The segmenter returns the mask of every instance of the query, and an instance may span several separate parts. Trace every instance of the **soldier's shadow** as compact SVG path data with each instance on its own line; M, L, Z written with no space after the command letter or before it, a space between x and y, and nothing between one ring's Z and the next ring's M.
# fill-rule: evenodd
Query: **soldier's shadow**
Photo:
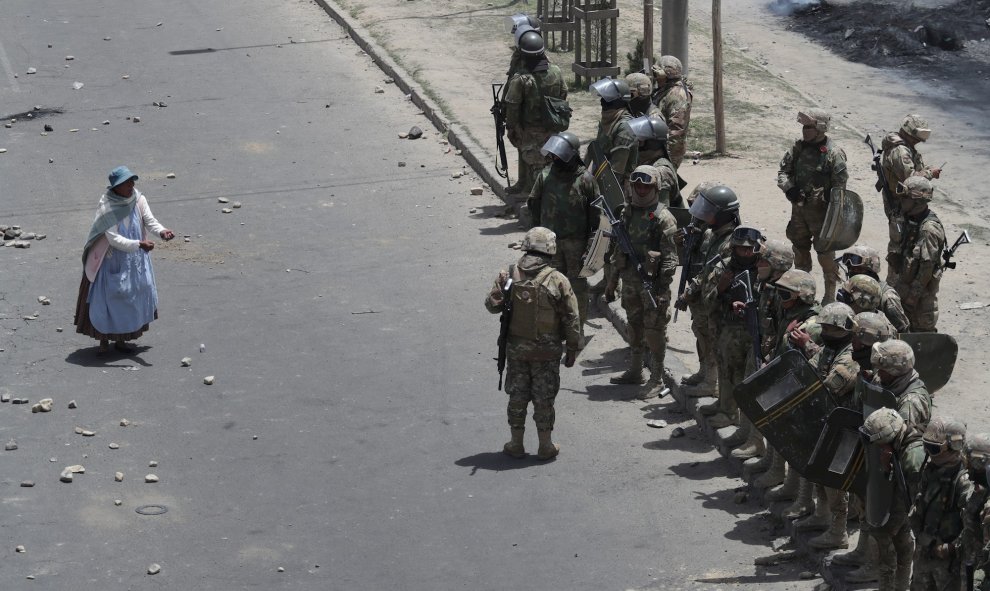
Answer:
M670 466L669 470L678 476L691 480L709 480L716 477L730 477L735 476L731 473L729 464L720 455L707 462L686 462ZM712 445L706 442L699 441L699 445L708 445L709 447L706 451L710 451L710 445ZM732 494L732 489L729 490L730 497ZM714 500L715 496L710 498Z
M648 441L643 444L644 449L659 451L675 450L696 453L710 453L713 449L713 445L699 434L697 428L686 427L684 436L673 438L669 436L674 428L667 428L659 430L659 439ZM680 464L671 468L672 471L681 470L689 474L697 470L699 462L693 462L686 464ZM699 480L704 478L694 478Z
M521 469L547 464L555 460L539 460L535 454L528 454L522 458L513 458L501 452L484 452L458 459L455 464L459 466L472 468L471 475L473 475L479 470L503 471Z

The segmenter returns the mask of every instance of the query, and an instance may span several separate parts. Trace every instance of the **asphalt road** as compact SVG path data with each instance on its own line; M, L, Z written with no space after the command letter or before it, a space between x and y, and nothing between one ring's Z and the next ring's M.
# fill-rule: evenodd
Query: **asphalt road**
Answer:
M31 414L29 405L0 404L0 440L16 439L18 450L0 452L0 589L576 589L811 588L797 577L798 565L756 571L752 559L769 553L770 528L754 502L735 504L738 481L687 418L669 407L624 402L632 392L606 385L625 360L621 342L604 320L593 319L593 340L575 370L564 370L556 436L564 451L553 463L509 459L499 452L508 432L492 359L498 322L481 304L494 273L519 255L505 246L520 237L517 222L496 217L504 208L491 194L469 196L477 180L450 178L465 165L321 10L309 2L93 0L68 3L6 0L0 27L0 116L41 108L61 111L0 128L0 223L48 234L29 249L0 249L0 389L16 397L55 399L53 413ZM96 357L95 342L73 332L72 319L80 272L79 255L108 171L120 163L131 167L158 218L180 238L153 251L161 313L135 356ZM61 469L76 463L86 467L71 484L58 482ZM398 140L413 124L424 127L425 140ZM139 516L137 506L165 505L163 515ZM646 418L668 419L665 431L646 428ZM219 197L244 204L225 215ZM687 437L668 439L677 424L687 427ZM150 563L161 564L161 574L146 575Z

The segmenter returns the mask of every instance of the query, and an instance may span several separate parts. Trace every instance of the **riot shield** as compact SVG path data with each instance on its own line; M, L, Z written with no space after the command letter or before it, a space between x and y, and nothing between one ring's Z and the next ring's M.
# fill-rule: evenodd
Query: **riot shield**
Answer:
M864 443L865 447L866 489L865 501L866 515L866 520L872 527L883 527L889 518L892 502L897 489L897 481L892 465L885 466L882 458L883 450L882 446Z
M859 237L863 222L864 210L861 197L853 191L846 189L833 188L830 194L829 203L824 222L821 230L815 241L815 249L819 252L826 252L846 249L856 243Z
M863 416L857 410L846 408L837 408L830 413L825 426L812 453L805 476L808 480L831 488L850 491L862 496L866 494L867 482L866 472L863 468L865 461L865 452L862 438L858 430L863 422Z
M691 223L692 217L687 208L683 208L667 207L668 211L672 214L676 221L678 228L683 228Z
M604 267L606 255L610 245L611 239L608 233L610 226L606 216L600 213L600 219L597 231L593 234L591 245L584 257L582 269L579 274L579 278L587 278L592 276Z
M804 475L828 414L828 409L836 407L827 390L801 352L794 350L789 350L749 376L736 386L733 392L739 407L768 441L800 474Z
M890 408L896 410L898 409L896 397L893 393L885 389L879 384L874 384L865 380L861 377L860 384L863 393L862 402L863 407L861 421L880 408Z
M589 150L593 162L590 169L595 178L600 195L604 196L613 211L617 211L624 203L625 199L623 189L610 164L597 141L592 141L589 145Z
M897 337L909 344L915 352L915 369L927 387L929 393L933 394L947 384L952 374L958 353L958 344L952 336L939 333L904 333Z

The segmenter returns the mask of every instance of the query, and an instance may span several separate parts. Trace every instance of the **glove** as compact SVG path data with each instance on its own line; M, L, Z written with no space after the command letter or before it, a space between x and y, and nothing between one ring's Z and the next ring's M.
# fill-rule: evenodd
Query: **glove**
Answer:
M785 195L788 200L793 203L802 200L802 193L800 189L796 187L792 187L785 192Z
M607 303L613 303L616 299L617 282L611 280L607 283L604 294Z
M576 351L568 350L565 355L564 362L565 367L569 368L572 367L575 363L578 352Z
M675 300L674 307L678 310L683 311L687 311L689 305L682 295Z

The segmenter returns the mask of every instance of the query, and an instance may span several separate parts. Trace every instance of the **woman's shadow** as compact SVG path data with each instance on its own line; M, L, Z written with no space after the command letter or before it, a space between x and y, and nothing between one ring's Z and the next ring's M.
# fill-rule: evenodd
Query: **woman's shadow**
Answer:
M140 355L151 349L149 345L139 345L128 351L120 351L112 347L106 352L101 353L98 346L82 348L72 352L65 358L66 362L83 367L114 367L125 368L134 366L121 362L130 361L144 367L152 367L152 364L141 359Z

